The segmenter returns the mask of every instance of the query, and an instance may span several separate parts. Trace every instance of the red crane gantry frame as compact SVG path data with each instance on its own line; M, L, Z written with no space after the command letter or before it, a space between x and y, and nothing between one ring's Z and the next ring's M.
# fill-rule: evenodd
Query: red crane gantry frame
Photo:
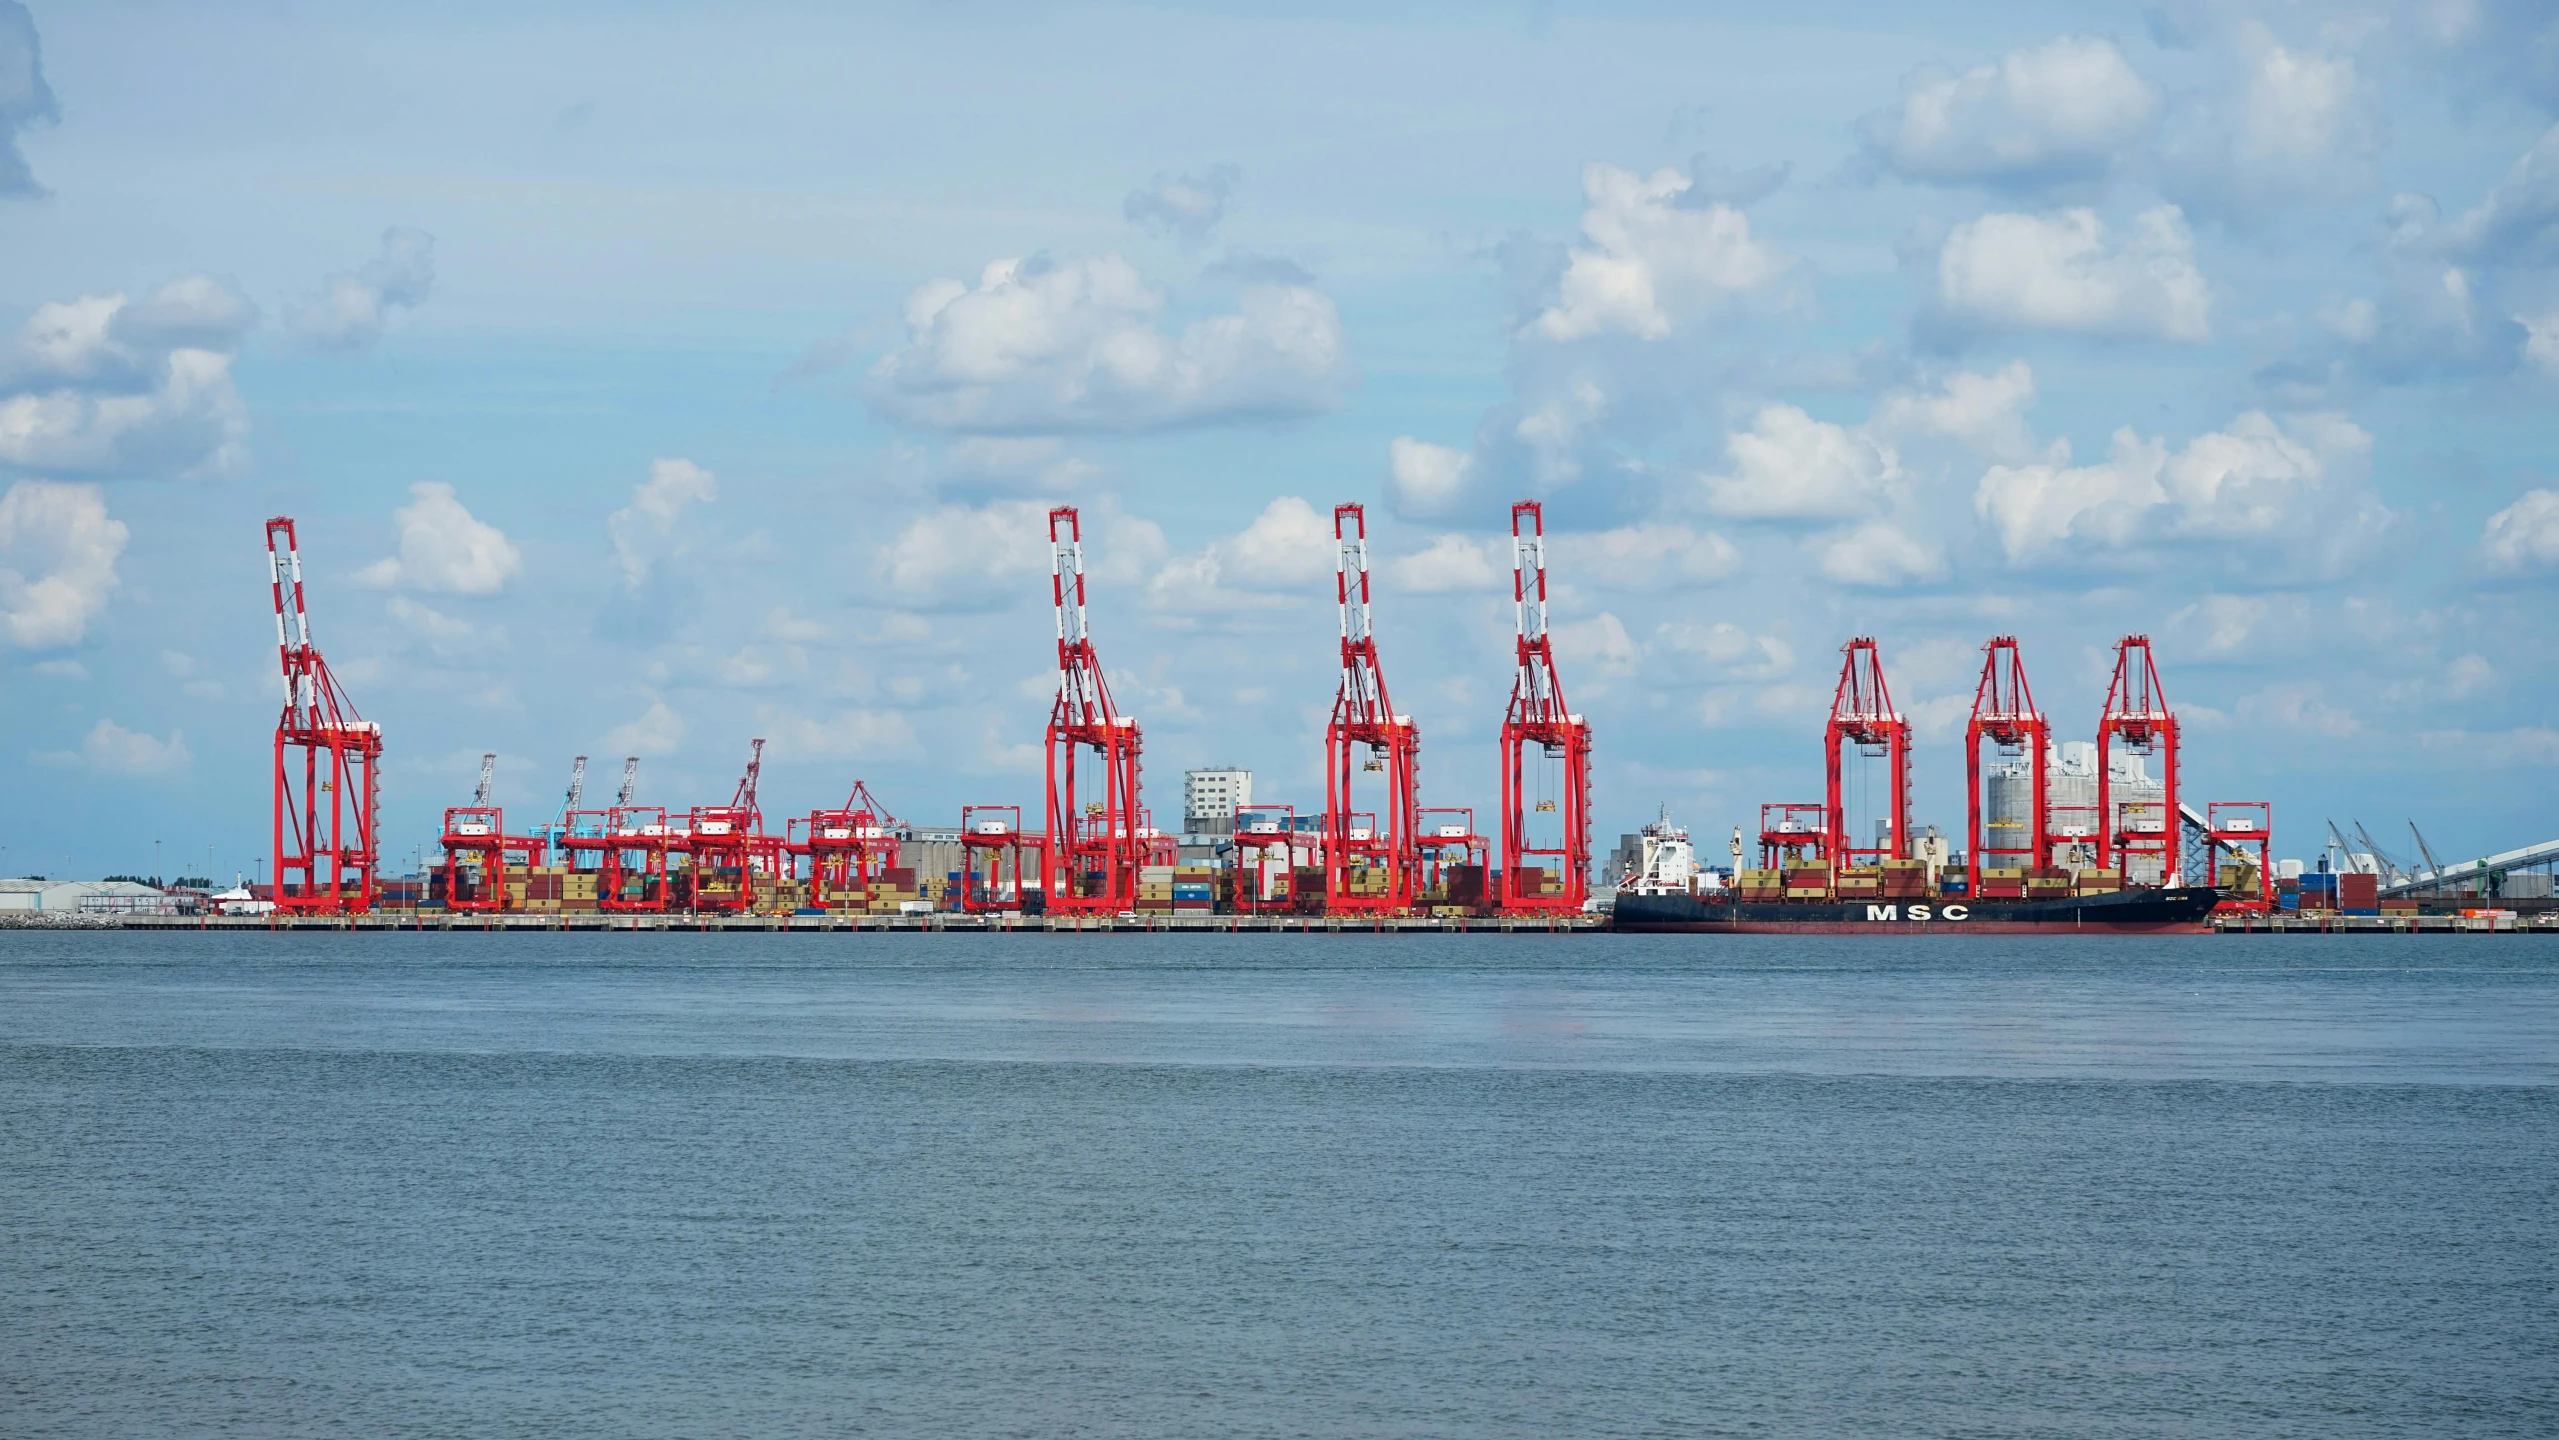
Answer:
M1571 913L1580 911L1589 898L1591 733L1583 716L1569 712L1555 667L1547 623L1547 593L1541 504L1523 500L1512 506L1516 640L1514 687L1501 733L1501 870L1499 908L1510 913ZM1537 847L1528 840L1526 753L1531 744L1562 764L1561 795L1537 800L1539 811L1560 808L1561 837L1555 847ZM1529 859L1559 860L1561 885L1552 892L1528 884Z
M372 911L378 895L378 762L383 749L380 724L363 720L338 686L310 635L294 520L279 515L265 522L285 698L272 745L272 900L284 913L357 914Z
M1893 707L1873 637L1855 637L1843 647L1843 669L1825 734L1826 792L1829 859L1835 866L1854 865L1859 857L1908 859L1912 843L1910 826L1911 726ZM1843 748L1847 744L1883 747L1889 770L1889 818L1891 845L1858 845L1843 805Z
M743 913L753 907L755 870L778 874L781 856L781 838L762 834L762 817L757 795L764 738L754 738L749 761L731 801L725 806L694 807L689 813L684 847L691 855L689 905L692 910ZM705 896L703 881L706 873L734 869L737 879L734 895L721 891Z
M2015 637L1999 635L1984 644L1985 660L1966 734L1968 809L1966 848L1968 894L1979 895L1985 857L2023 858L2023 864L1989 868L2029 868L2049 865L2049 723L2035 706ZM2030 809L2024 846L1994 842L1985 833L1982 747L1985 739L2005 750L2019 750L2030 768Z
M1025 898L1039 895L1045 867L1045 836L1025 831L1019 806L974 805L962 807L959 837L962 857L959 909L965 913L976 914L1023 911ZM1010 859L1010 898L1006 899L1008 855ZM1009 816L1009 820L984 817Z
M880 872L893 866L898 853L897 831L905 827L857 780L841 808L813 810L804 821L808 830L802 848L810 859L810 904L815 908L831 911L839 908L832 896L858 886L866 890Z
M1370 589L1363 506L1348 502L1335 507L1341 677L1334 713L1326 731L1327 785L1324 825L1327 913L1398 915L1414 908L1420 876L1418 782L1418 729L1410 717L1393 712L1370 626ZM1356 826L1353 797L1353 777L1367 770L1383 771L1386 797L1367 827ZM1352 893L1349 875L1354 869L1386 871L1385 885ZM1357 746L1369 748L1365 762L1355 756Z
M2147 636L2127 635L2118 643L2116 664L2097 738L2097 868L2129 871L2127 859L2154 855L2161 859L2161 885L2174 887L2181 882L2181 812L2179 806L2178 723L2165 698ZM2134 829L2131 819L2117 814L2112 794L2112 748L2119 742L2132 752L2157 756L2161 761L2163 792L2157 824Z
M1075 507L1058 507L1048 512L1060 682L1047 735L1047 845L1042 856L1048 910L1064 914L1117 914L1136 905L1137 872L1150 850L1140 799L1141 730L1136 719L1116 714L1087 628L1079 514ZM1089 800L1078 784L1078 751L1088 747L1100 756L1101 797Z

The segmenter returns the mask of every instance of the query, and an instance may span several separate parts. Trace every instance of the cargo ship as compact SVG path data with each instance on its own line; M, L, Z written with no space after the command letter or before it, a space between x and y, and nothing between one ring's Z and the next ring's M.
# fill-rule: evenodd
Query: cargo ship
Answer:
M2044 899L1968 899L1962 896L1848 901L1746 901L1703 893L1619 893L1613 913L1613 929L1634 933L2078 933L2204 933L2221 892L2211 887L2136 888Z

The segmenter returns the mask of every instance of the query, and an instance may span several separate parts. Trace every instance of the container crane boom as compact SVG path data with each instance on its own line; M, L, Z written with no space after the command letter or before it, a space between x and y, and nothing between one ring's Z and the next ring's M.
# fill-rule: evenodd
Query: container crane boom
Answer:
M586 755L579 755L574 758L572 772L565 795L563 807L559 823L564 831L569 822L569 815L578 808L582 801L587 759Z

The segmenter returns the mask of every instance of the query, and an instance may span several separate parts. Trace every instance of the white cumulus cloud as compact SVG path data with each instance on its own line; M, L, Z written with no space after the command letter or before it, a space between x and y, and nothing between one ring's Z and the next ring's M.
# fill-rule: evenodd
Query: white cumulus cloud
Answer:
M2128 427L2115 432L2106 460L2086 466L2070 467L2066 445L2045 464L1991 467L1976 487L1975 509L1995 530L2010 560L2024 561L2072 548L2119 548L2171 537L2194 541L2264 540L2281 536L2310 502L2346 498L2370 449L2370 436L2342 416L2302 415L2281 423L2261 412L2248 412L2172 453L2163 439L2144 439Z
M683 518L688 507L708 504L718 497L717 477L688 459L665 456L652 462L648 477L634 488L630 504L609 515L606 527L626 585L636 589L660 561L684 548Z
M1757 412L1751 429L1727 436L1730 473L1702 477L1707 506L1717 514L1750 519L1824 519L1869 512L1881 506L1898 484L1902 473L1894 451L1861 431L1818 420L1792 405L1768 404Z
M1743 299L1772 295L1791 271L1794 257L1753 237L1748 217L1728 204L1683 205L1693 182L1667 167L1647 177L1607 164L1591 164L1584 171L1583 243L1570 251L1554 303L1529 323L1528 334L1561 342L1614 331L1656 340Z
M1552 533L1547 542L1550 584L1588 585L1601 588L1647 590L1707 584L1727 578L1740 568L1741 556L1734 544L1720 533L1697 531L1684 524L1649 522L1602 531Z
M2559 490L2534 489L2490 517L2483 530L2481 548L2491 564L2506 570L2559 568Z
M2159 113L2160 95L2130 65L2112 42L2099 38L2063 37L1957 74L1924 71L1909 81L1899 106L1868 116L1858 127L1868 152L1893 172L1920 181L2011 183L2073 178L2103 171L2119 151L2146 133Z
M1286 496L1273 499L1243 531L1168 562L1149 585L1158 603L1196 606L1220 603L1221 591L1298 592L1311 599L1328 592L1336 567L1336 543L1331 518L1300 497Z
M1001 607L1019 598L1022 582L1049 569L1050 555L1045 505L1014 500L977 507L942 507L914 516L892 542L885 557L884 580L892 595L928 600L958 597L974 586L981 587L988 603Z
M412 503L393 512L399 533L399 553L366 567L358 576L361 583L383 588L399 588L467 595L495 594L521 569L521 555L501 530L476 518L457 500L452 486L442 482L422 482L411 487Z
M684 718L661 699L652 699L649 708L639 716L613 729L606 735L606 746L610 751L632 755L661 756L674 753L681 744L689 728Z
M1995 374L1959 372L1946 376L1934 392L1891 391L1879 404L1868 428L1888 435L1924 435L1953 440L1990 455L2013 460L2031 457L2035 443L2023 415L2037 395L2030 366L2017 360Z
M0 350L0 465L53 472L107 475L182 475L226 471L239 465L248 421L229 373L241 341L256 319L256 308L221 281L195 274L170 281L139 301L115 292L40 305Z
M2517 159L2485 199L2452 224L2450 239L2461 252L2494 262L2510 262L2559 255L2559 125L2554 125L2522 156Z
M1055 262L1041 256L988 264L975 286L940 279L917 289L906 303L907 342L875 364L870 376L872 403L889 419L929 429L980 432L1142 431L1213 422L1311 414L1334 407L1351 376L1345 336L1331 299L1303 284L1245 286L1234 312L1195 320L1173 335L1159 325L1167 299L1117 254Z
M2119 245L2110 245L2106 228L2094 212L2080 207L2049 216L1996 212L1959 225L1948 235L1940 255L1938 305L1943 318L1959 328L2058 332L2196 342L2210 337L2211 289L2194 263L2191 234L2177 206L2161 206L2142 213Z
M297 342L310 349L352 351L367 349L380 339L394 311L412 309L426 300L434 285L433 237L416 227L398 226L385 231L376 257L358 269L328 276L318 297L288 310L285 324Z
M1453 515L1466 495L1474 458L1464 450L1401 436L1390 442L1387 493L1393 513L1405 519L1442 519Z
M1494 542L1444 532L1419 552L1397 558L1385 565L1385 573L1398 589L1422 595L1507 588L1511 579L1510 558L1505 548L1497 557Z
M1944 559L1936 546L1899 521L1879 519L1814 540L1811 545L1821 574L1837 583L1868 588L1891 588L1937 577L1944 572Z
M2236 153L2257 165L2322 163L2341 147L2357 144L2357 69L2354 57L2292 50L2274 42L2262 27L2250 26L2249 41L2254 53L2243 101Z
M0 632L15 647L38 649L77 644L119 583L115 567L128 538L127 526L109 516L99 487L29 480L16 483L0 499Z
M34 757L51 765L83 767L102 774L131 778L152 778L182 774L190 768L193 759L182 732L173 729L165 741L147 732L128 729L102 716L84 736L78 751L52 752Z

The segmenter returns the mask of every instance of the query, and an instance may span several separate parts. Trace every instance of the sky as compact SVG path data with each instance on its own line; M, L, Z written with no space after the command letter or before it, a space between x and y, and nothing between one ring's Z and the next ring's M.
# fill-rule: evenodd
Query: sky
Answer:
M2332 816L2405 851L2411 819L2446 861L2558 834L2559 10L2505 0L2112 4L1027 6L0 3L0 873L259 873L279 684L261 522L296 517L316 640L360 712L383 725L386 868L409 869L491 751L511 824L555 814L574 754L602 795L636 753L644 803L721 804L759 736L768 816L839 803L858 778L908 822L952 825L964 804L1041 804L1041 738L1056 680L1045 511L1081 507L1095 641L1164 818L1190 766L1249 766L1259 799L1317 810L1337 665L1331 507L1368 506L1378 640L1393 699L1422 729L1422 803L1492 813L1512 654L1510 502L1544 503L1561 680L1594 729L1600 843L1669 810L1711 853L1763 803L1821 797L1821 734L1846 640L1871 635L1916 737L1917 822L1962 830L1964 727L1987 638L2013 634L2058 737L2093 738L2119 636L2147 634L2186 735L2185 797L2273 802L2278 854L2313 855ZM1862 829L1882 790L1864 764L1851 787Z

